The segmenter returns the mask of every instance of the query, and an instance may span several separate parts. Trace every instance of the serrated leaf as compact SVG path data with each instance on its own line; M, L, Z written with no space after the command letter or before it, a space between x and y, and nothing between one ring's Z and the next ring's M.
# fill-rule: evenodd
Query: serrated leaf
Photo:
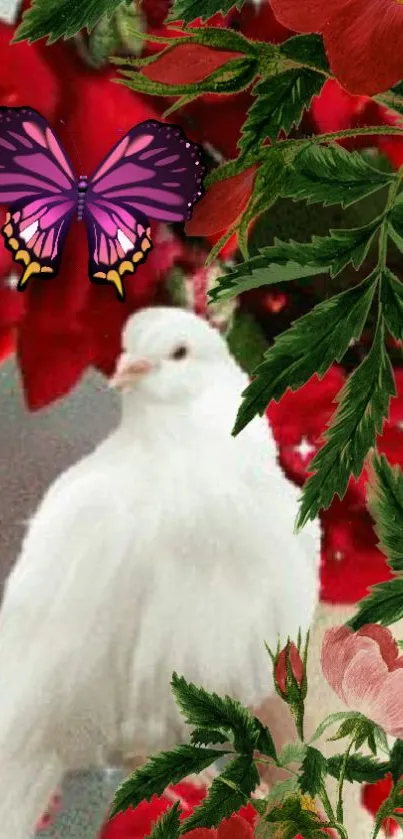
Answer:
M345 778L347 782L373 783L384 778L389 768L388 762L380 762L371 757L357 753L348 756L345 771ZM334 755L327 759L327 768L328 774L337 779L339 778L342 766L345 759L345 754Z
M325 81L324 76L312 70L304 68L298 68L289 70L261 81L256 84L252 92L256 99L249 110L238 146L244 154L256 148L268 138L275 140L282 130L287 134L293 126L298 127L301 121L304 110L308 108L314 95L319 93Z
M403 577L398 577L386 582L371 587L369 595L359 602L357 613L354 616L347 624L355 631L361 627L369 623L380 623L384 626L388 626L400 620L403 616Z
M335 723L343 720L352 719L358 721L363 719L363 717L360 713L352 711L340 712L335 712L327 716L317 728L310 740L311 743L315 741L320 738L327 728Z
M179 809L179 802L175 802L173 806L169 808L167 812L163 814L155 825L153 825L151 832L145 839L179 839L180 824Z
M196 828L204 827L206 828L215 827L224 819L229 817L247 803L249 797L260 783L259 775L252 759L247 756L240 756L231 762L220 776L215 779L208 791L208 795L201 804L195 810L193 814L182 823L181 833L185 833Z
M239 310L235 312L230 330L226 337L229 350L244 371L250 374L261 360L264 352L267 348L267 341L262 329L255 319L250 313Z
M14 36L14 42L26 40L31 43L47 36L49 44L61 38L71 38L84 28L91 31L99 20L105 16L111 18L113 14L122 4L122 0L74 0L33 0L32 4L28 10L24 13L22 21Z
M320 751L308 745L303 761L299 777L299 785L302 793L307 794L314 798L319 794L327 774L327 761Z
M337 731L332 737L328 738L331 741L336 741L340 739L343 739L351 734L357 726L357 722L355 718L347 719L343 721Z
M382 270L381 287L381 298L382 310L387 329L393 336L397 340L403 340L403 283L386 267Z
M264 803L268 805L274 805L279 804L283 801L285 797L298 791L298 781L296 777L288 778L282 781L275 783L265 798Z
M270 730L265 726L255 717L254 720L256 729L258 730L259 734L257 739L255 749L261 754L270 757L275 761L277 760L277 754L274 742Z
M374 519L376 532L380 540L380 547L386 555L388 564L395 574L403 574L403 545L402 541L403 525L403 474L399 466L391 466L384 455L374 455L372 463L374 471L374 476L369 494L369 506Z
M224 752L213 749L198 748L187 745L177 747L170 752L162 752L152 757L119 786L112 804L111 818L119 812L125 811L130 807L136 808L143 800L149 801L153 795L161 795L169 784L175 784L192 774L199 773L223 756Z
M191 734L190 739L193 746L207 746L228 743L228 735L216 729L208 728L210 729L196 728Z
M375 444L377 435L382 432L383 424L388 415L390 398L396 394L393 371L384 343L384 323L380 317L376 330L372 347L365 359L349 378L342 389L337 399L339 403L331 423L324 436L325 443L310 463L310 469L315 473L308 478L304 488L298 518L298 527L302 527L308 520L316 517L320 509L328 509L335 494L343 499L351 474L357 479L362 471L365 459L369 451Z
M393 745L390 756L390 771L395 785L403 775L403 742L401 739L397 739Z
M305 199L310 204L319 202L326 206L334 204L339 204L344 208L369 195L380 188L391 183L396 176L395 174L381 171L373 167L357 152L348 152L342 147L335 144L327 146L316 144L312 144L304 148L295 158L289 169L289 176L283 187L283 195L298 200Z
M275 284L321 273L329 272L332 277L337 276L350 262L357 270L365 259L381 220L377 220L361 228L349 229L331 230L328 237L313 236L311 243L285 242L276 239L274 245L259 249L259 254L245 261L218 279L214 288L210 292L211 300L226 299L239 294L246 290L264 285Z
M303 760L306 752L307 746L303 743L299 741L285 744L280 753L278 760L278 764L283 767L293 763L301 763Z
M284 57L321 71L325 73L329 72L329 65L321 36L316 34L310 34L306 35L297 35L290 38L280 45L280 52Z
M364 326L373 297L376 285L376 278L372 276L353 288L320 303L311 312L294 322L289 330L278 337L265 355L265 360L254 371L255 378L243 393L243 402L239 410L233 433L237 434L258 414L262 416L272 399L279 400L288 387L295 390L302 386L317 372L321 378L334 360L341 361L352 339L360 337Z
M240 10L245 0L203 0L202 6L199 0L175 0L174 4L169 13L168 21L176 21L180 20L186 23L190 23L199 18L204 21L206 21L219 12L226 16L233 8Z
M227 696L223 698L191 683L174 673L171 682L172 690L175 700L187 723L198 728L210 728L228 731L233 737L235 749L239 752L252 752L255 748L259 732L255 725L254 717L250 713L242 704Z

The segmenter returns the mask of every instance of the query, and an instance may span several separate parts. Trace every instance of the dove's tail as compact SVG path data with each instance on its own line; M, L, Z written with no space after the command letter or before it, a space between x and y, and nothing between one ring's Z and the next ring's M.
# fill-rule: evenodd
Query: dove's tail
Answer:
M3 759L3 749L0 753L0 830L2 839L30 839L41 816L46 809L52 794L59 784L62 778L62 767L56 755L45 754L39 751L33 755L27 748L26 753L16 754L14 759Z

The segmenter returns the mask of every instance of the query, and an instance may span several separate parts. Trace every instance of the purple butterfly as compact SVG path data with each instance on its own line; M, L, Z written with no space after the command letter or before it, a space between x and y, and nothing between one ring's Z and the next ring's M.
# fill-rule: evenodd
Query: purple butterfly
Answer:
M179 127L152 120L145 121L130 130L112 149L89 180L86 176L76 177L66 153L46 120L32 108L0 108L0 202L10 207L2 231L6 246L12 252L15 262L23 263L24 269L18 285L18 290L23 290L31 276L40 275L44 278L50 278L58 273L65 239L74 215L86 222L89 247L89 277L93 282L114 284L119 299L124 300L123 275L134 272L139 264L145 260L152 247L149 218L166 222L183 222L191 217L194 205L203 194L203 177L206 171L201 161L202 153L201 147L187 139Z

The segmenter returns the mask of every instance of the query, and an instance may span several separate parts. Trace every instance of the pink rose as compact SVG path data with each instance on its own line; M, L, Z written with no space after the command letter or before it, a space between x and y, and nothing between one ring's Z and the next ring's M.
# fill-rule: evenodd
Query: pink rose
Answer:
M399 656L398 646L389 630L376 624L370 624L363 627L355 633L346 626L336 627L326 632L323 643L321 660L323 673L332 688L348 707L361 713L383 728L387 734L399 738L403 737L403 656Z

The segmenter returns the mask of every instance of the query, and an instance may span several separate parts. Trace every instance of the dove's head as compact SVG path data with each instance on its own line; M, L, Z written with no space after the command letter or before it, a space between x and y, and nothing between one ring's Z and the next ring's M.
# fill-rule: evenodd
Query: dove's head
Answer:
M230 355L225 341L221 335L203 319L192 313L179 308L156 307L144 309L130 317L124 328L122 338L123 352L118 360L115 372L110 384L128 395L148 397L154 401L175 402L184 399L192 399L200 395L204 388L210 385L217 371L217 365L234 369L234 362Z

